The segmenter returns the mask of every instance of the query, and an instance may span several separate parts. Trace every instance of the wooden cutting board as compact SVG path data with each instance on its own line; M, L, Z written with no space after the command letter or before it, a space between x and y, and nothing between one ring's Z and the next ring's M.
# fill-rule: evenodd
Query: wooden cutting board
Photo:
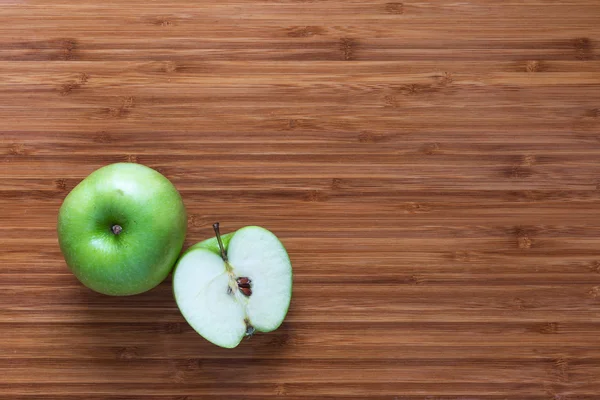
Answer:
M142 399L146 400L247 399L599 399L600 385L600 3L596 0L451 1L447 0L394 2L357 0L171 0L0 0L0 399ZM69 272L59 250L55 230L57 212L64 197L82 179L100 166L119 161L139 162L163 172L180 189L190 216L186 247L212 235L211 224L218 220L226 232L257 223L280 235L291 256L295 274L292 307L279 331L255 336L234 350L219 349L195 334L176 309L170 279L146 294L125 298L104 297L83 287Z

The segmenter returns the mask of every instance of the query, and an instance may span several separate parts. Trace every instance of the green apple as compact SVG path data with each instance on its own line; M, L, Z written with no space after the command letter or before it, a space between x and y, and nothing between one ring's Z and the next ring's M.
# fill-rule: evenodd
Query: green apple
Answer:
M245 336L253 335L254 331L269 332L278 328L284 320L290 304L292 289L292 268L286 249L274 234L263 228L255 226L245 227L233 233L221 236L218 223L213 226L217 237L196 244L186 251L177 263L173 275L173 285L176 302L185 319L199 334L209 341L221 347L235 348Z
M157 171L143 165L131 163L118 163L103 167L93 172L76 186L66 197L59 212L57 229L60 247L69 268L83 284L93 290L104 294L121 296L142 293L155 287L167 277L178 258L184 242L187 226L186 211L180 194L169 180Z

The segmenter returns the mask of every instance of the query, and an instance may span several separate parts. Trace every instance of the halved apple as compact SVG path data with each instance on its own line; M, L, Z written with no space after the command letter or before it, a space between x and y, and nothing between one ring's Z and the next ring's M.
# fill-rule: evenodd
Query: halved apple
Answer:
M213 225L216 236L193 246L181 257L176 266L173 276L174 295L178 306L187 322L202 336L209 341L221 347L235 348L245 336L252 335L254 331L269 332L278 328L284 320L290 304L292 289L292 269L290 260L285 248L275 235L262 227L254 226L245 227L233 233L221 236L218 223Z

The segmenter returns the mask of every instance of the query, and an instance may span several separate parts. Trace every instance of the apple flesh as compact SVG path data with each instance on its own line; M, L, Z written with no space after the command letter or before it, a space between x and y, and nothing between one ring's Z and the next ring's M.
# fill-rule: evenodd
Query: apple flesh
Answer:
M216 237L194 245L179 259L173 274L173 285L176 302L185 319L199 334L209 341L221 347L232 348L236 347L246 335L253 335L254 331L269 332L278 328L284 320L290 304L292 289L292 269L289 257L283 245L275 235L262 227L254 226L245 227L233 233L221 236L217 224L215 224Z
M66 197L60 209L57 228L60 247L69 268L84 285L95 291L109 295L133 295L152 289L165 279L172 269L181 251L184 242L187 226L186 212L181 196L169 180L157 171L143 165L131 163L117 163L100 168L92 173L75 187Z

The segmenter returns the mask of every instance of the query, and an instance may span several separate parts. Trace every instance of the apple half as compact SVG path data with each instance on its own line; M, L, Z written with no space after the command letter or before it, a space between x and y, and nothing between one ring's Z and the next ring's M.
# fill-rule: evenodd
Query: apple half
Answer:
M217 236L190 247L178 261L173 274L173 286L176 303L187 322L202 336L209 341L221 347L235 348L245 336L251 336L255 331L268 332L275 330L281 325L287 313L291 299L292 285L292 270L291 263L285 248L276 236L266 229L256 226L245 227L235 232L221 236L218 223L213 225Z

